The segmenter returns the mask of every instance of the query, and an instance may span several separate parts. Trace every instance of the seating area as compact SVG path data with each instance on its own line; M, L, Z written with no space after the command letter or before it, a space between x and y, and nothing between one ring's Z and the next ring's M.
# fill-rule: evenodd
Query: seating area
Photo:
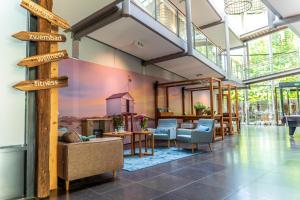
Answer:
M275 200L300 200L300 139L299 135L300 115L300 2L293 0L286 1L280 0L90 0L84 1L62 0L1 0L0 17L1 27L0 42L1 72L0 131L0 200L25 199L65 200Z

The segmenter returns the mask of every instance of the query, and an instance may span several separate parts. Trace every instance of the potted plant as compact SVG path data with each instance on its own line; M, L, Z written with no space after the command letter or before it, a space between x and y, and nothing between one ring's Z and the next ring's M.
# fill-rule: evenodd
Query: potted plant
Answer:
M124 131L123 117L120 115L115 115L112 120L113 122L113 126L115 131L120 132Z
M206 105L202 104L204 103L198 102L194 105L194 107L196 111L196 115L203 115L203 111L206 109Z
M205 108L204 113L207 115L211 115L211 111L210 107L206 107L208 108Z
M143 114L142 114L138 116L138 119L140 123L141 128L143 131L147 129L148 118Z

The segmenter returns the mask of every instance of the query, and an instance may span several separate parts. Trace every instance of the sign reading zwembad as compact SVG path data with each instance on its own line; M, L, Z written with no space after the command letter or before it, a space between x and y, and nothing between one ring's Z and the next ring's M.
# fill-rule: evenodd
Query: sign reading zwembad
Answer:
M43 90L53 88L58 88L67 87L68 85L68 77L63 76L63 77L49 79L33 80L24 81L17 83L19 84L14 85L14 89L15 88L22 91L28 91Z
M25 41L35 41L40 42L38 41L45 42L64 42L66 41L66 37L64 35L51 33L37 32L32 32L20 31L12 36L20 40Z
M59 60L68 58L68 54L67 54L66 50L61 50L63 51L59 51L51 53L39 55L29 57L25 58L22 60L17 64L18 66L33 67L43 64L49 63L50 62L59 61Z
M22 0L21 5L23 7L28 10L33 14L46 20L47 20L53 24L65 29L70 29L70 25L63 19L56 15L39 5L30 0Z

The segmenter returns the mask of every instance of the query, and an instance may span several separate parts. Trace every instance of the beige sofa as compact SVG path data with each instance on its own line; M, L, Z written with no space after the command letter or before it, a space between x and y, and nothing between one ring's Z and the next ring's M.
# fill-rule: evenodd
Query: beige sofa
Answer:
M58 142L58 176L65 180L66 186L66 190L69 190L69 183L70 181L87 177L109 172L112 172L115 178L117 170L123 169L123 143L121 138L98 138L90 141L84 142L74 143L70 143Z

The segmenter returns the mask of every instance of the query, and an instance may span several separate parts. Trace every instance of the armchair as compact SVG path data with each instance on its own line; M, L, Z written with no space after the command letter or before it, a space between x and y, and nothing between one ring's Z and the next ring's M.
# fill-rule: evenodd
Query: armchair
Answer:
M213 141L214 125L214 120L212 119L200 119L195 129L178 129L177 131L177 135L176 140L179 142L189 143L192 144L192 151L194 154L194 149L196 145L201 144L208 144L209 146L210 151L212 151L211 148L210 143L214 142Z
M177 121L176 119L159 119L157 128L155 129L147 129L150 131L154 134L154 138L157 140L164 140L168 141L168 149L170 146L170 142L172 139L175 143L176 146L176 140L175 142L176 137Z

